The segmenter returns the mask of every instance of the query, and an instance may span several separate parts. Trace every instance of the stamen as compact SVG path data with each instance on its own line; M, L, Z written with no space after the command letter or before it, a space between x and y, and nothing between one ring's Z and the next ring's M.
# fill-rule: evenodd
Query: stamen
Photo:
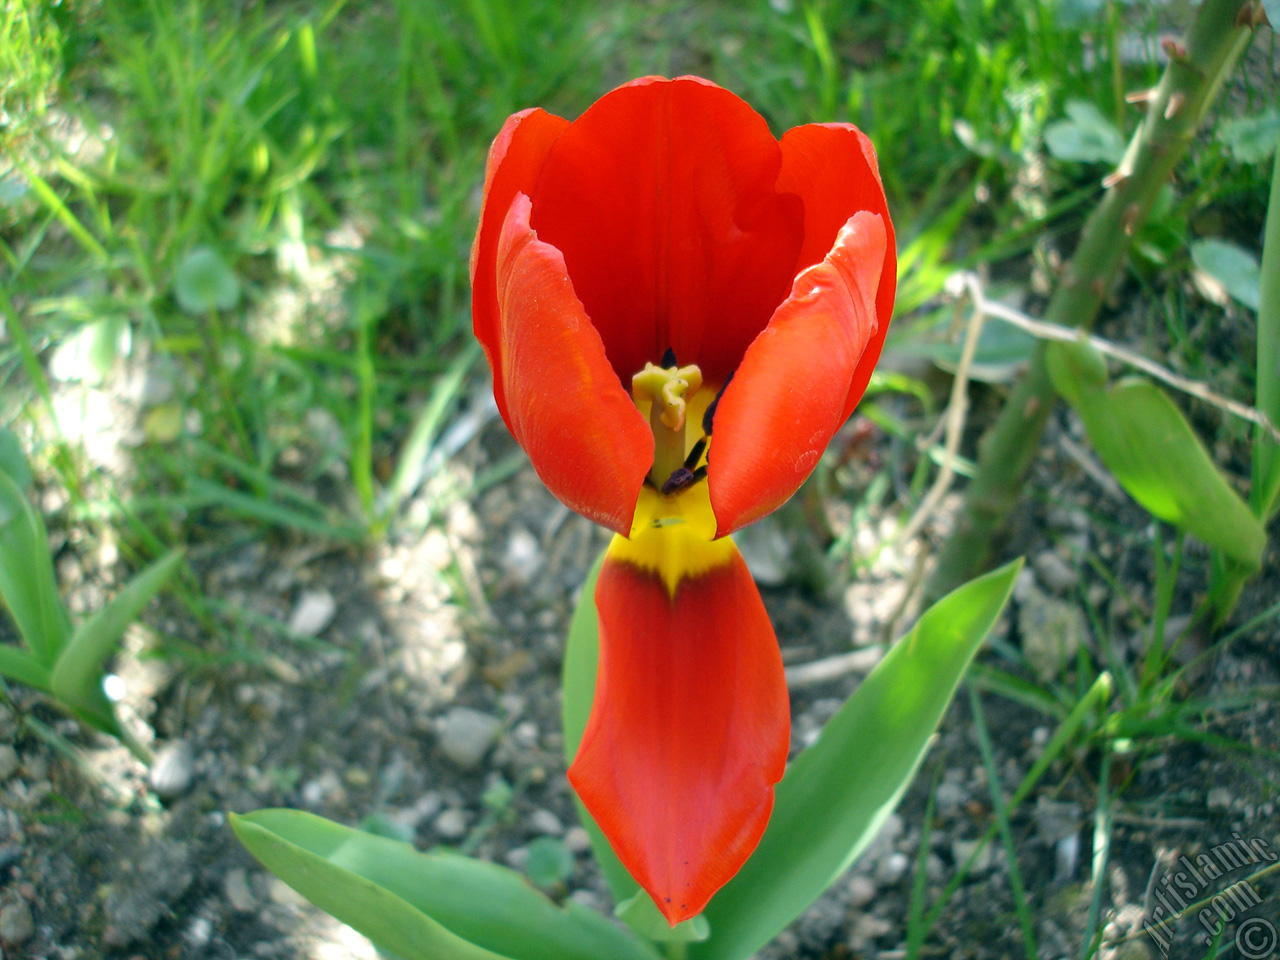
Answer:
M688 403L702 386L701 370L695 365L660 367L647 362L645 368L632 377L632 395L637 404L648 403L650 423L655 443L654 462L649 475L655 486L663 489L674 473L681 468L686 458L685 445L685 429ZM663 360L674 359L673 352L669 350ZM687 469L696 465L696 458Z
M664 368L673 368L678 366L674 350L669 346L663 354L660 365Z
M726 389L732 381L734 374L731 372L704 413L702 426L704 434L709 437L713 432L713 423L715 414L719 403Z
M684 462L684 468L691 470L695 468L702 456L707 446L707 439L705 436L697 441L691 449Z
M694 472L683 466L676 469L663 484L660 491L663 495L670 495L695 483Z

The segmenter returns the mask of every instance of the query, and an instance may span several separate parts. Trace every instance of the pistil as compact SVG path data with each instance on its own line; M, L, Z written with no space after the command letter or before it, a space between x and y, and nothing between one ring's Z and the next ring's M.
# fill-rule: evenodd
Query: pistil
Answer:
M638 404L644 401L650 402L650 423L655 442L654 462L649 475L651 483L660 490L674 473L686 466L685 433L687 405L702 385L701 370L695 365L662 367L647 362L644 369L633 376L632 389L633 397Z

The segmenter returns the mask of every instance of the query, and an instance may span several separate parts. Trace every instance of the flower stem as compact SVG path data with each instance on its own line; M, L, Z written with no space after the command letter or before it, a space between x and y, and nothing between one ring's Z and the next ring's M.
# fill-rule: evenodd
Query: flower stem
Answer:
M1184 45L1175 41L1164 44L1171 60L1159 85L1149 93L1147 113L1117 170L1105 180L1106 194L1085 223L1076 252L1059 282L1045 314L1046 321L1064 326L1090 328L1127 252L1131 238L1142 225L1232 66L1251 38L1254 4L1237 0L1203 0ZM953 533L943 546L927 592L938 598L990 565L995 540L1017 501L1056 398L1045 364L1045 344L1035 349L1027 376L1016 387L979 447L978 469L969 486Z

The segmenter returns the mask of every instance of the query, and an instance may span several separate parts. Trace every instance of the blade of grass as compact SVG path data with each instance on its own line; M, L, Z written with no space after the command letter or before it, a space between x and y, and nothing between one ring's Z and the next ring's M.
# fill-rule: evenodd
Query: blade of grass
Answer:
M1104 672L1098 676L1084 697L1079 700L1065 720L1058 727L1040 756L1032 766L1007 804L1008 812L1016 811L1045 773L1079 731L1093 710L1102 708L1110 699L1112 692L1112 681L1110 675ZM952 877L923 922L921 941L938 921L944 909L964 881L980 854L998 831L998 824L992 823L986 830L970 855ZM907 958L919 957L920 953L908 951Z
M1024 952L1028 960L1036 960L1037 950L1034 927L1017 858L1017 851L1009 821L1009 809L1004 800L998 768L979 694L973 685L966 684L982 759L987 773L987 779L1000 836L1006 858L1015 910L1022 934Z
M1093 853L1091 870L1093 887L1086 923L1082 960L1087 960L1100 933L1098 929L1103 895L1107 885L1107 870L1110 854L1112 837L1111 794L1110 778L1112 758L1111 741L1104 738L1101 746L1102 754L1099 773L1098 798L1094 816Z

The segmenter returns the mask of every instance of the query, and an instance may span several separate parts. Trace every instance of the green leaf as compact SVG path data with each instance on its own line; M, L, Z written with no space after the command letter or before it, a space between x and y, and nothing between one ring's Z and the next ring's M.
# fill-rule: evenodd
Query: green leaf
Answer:
M1195 241L1190 248L1191 258L1196 268L1216 282L1232 298L1256 311L1260 303L1261 274L1258 262L1252 253L1230 242L1213 238Z
M617 905L615 915L635 931L651 940L663 943L684 943L704 941L710 936L710 927L704 915L699 914L672 927L661 913L650 895L645 890L639 890L632 898Z
M0 596L6 604L19 632L35 659L47 668L52 668L70 633L70 622L57 592L56 580L45 525L18 485L7 473L0 473Z
M574 866L573 856L562 841L556 837L543 836L531 841L527 847L527 859L525 865L525 873L536 886L546 888L567 881L573 872Z
M350 830L351 837L333 837L329 831L348 829L297 811L268 810L242 816L230 815L231 826L242 843L261 863L318 907L367 936L378 948L402 960L505 960L501 956L462 939L378 883L340 864L364 859L372 841L395 842ZM281 824L278 818L288 814L298 822Z
M0 472L6 473L22 491L30 487L33 481L32 473L20 441L14 432L6 428L0 428Z
M934 605L898 643L827 724L817 741L792 762L777 789L774 812L759 847L739 873L711 900L705 912L713 935L708 941L688 947L693 960L741 960L755 952L807 908L845 870L872 839L909 784L969 662L1002 611L1022 561L1017 561L968 583Z
M1280 426L1280 149L1273 163L1271 188L1264 234L1258 317L1256 367L1257 372L1256 405L1274 424ZM1260 430L1256 434L1250 501L1255 513L1266 522L1280 507L1280 445Z
M1077 162L1118 164L1123 157L1125 149L1124 139L1114 125L1090 102L1073 99L1066 104L1067 119L1054 122L1046 127L1044 135L1045 143L1051 154L1058 159Z
M1037 337L1007 323L986 323L980 333L970 369L971 379L992 383L1007 383L1016 378L1027 366L1037 344ZM953 374L957 369L964 346L963 341L953 341L949 336L952 320L946 316L930 333L947 334L921 343L920 348L940 369Z
M1045 356L1046 366L1055 390L1071 404L1075 405L1084 392L1105 389L1108 379L1108 371L1105 359L1094 347L1084 340L1074 343L1057 341L1047 344Z
M575 756L589 716L594 697L598 658L598 620L594 599L596 583L604 557L603 551L585 580L571 623L562 674L562 726L566 763L571 764ZM631 900L640 888L617 857L594 819L574 794L580 821L588 834L593 854L616 904Z
M221 256L210 247L200 246L189 251L178 266L174 276L174 294L182 311L198 316L203 315L215 310L225 311L235 308L240 296L240 284L236 275Z
M120 731L113 709L101 686L103 663L115 650L125 630L163 587L182 561L182 552L175 548L131 579L109 603L82 624L74 633L52 669L51 685L54 696L77 713L87 724L118 737Z
M1236 161L1247 164L1260 163L1268 159L1280 141L1280 111L1273 107L1265 109L1254 115L1229 119L1221 124L1217 132L1218 139L1226 145Z
M1161 389L1140 378L1127 378L1107 389L1082 392L1076 405L1090 440L1103 462L1129 494L1155 517L1181 527L1238 562L1258 568L1266 540L1262 524L1221 474L1183 415Z
M48 669L29 654L12 646L0 644L0 675L50 693L50 674Z
M232 826L246 847L266 866L318 906L366 935L382 948L403 960L505 957L516 960L656 960L656 955L627 931L614 926L607 919L573 902L560 908L511 870L449 852L422 853L403 843L345 827L301 811L265 810L232 818Z

